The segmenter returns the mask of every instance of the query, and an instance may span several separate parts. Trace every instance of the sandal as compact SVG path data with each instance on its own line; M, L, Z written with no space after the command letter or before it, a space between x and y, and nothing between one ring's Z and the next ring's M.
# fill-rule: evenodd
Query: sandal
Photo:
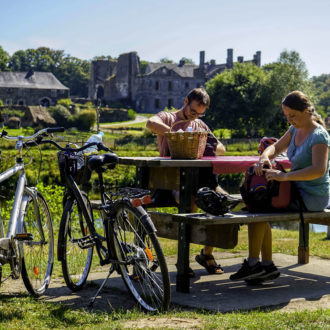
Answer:
M223 274L224 272L224 271L221 266L221 265L216 263L213 255L204 255L203 253L203 249L202 249L200 254L195 257L195 260L208 271L209 274ZM214 263L209 265L207 262L208 261L209 261L213 259Z

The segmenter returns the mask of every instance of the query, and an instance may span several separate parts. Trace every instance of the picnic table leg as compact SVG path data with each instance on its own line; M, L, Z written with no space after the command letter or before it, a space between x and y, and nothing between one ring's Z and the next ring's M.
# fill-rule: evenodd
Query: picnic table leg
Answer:
M189 224L179 223L178 230L178 251L177 268L176 287L176 291L185 293L189 293L190 280L188 275L189 263L189 249L191 229ZM196 169L192 168L180 168L180 198L179 213L191 213L191 195L195 188L197 173Z
M145 167L136 167L136 174L137 186L144 189L148 189L149 175L149 168Z
M305 264L309 263L309 223L304 223L303 225L300 221L299 226L299 238L298 257L298 263L301 264Z

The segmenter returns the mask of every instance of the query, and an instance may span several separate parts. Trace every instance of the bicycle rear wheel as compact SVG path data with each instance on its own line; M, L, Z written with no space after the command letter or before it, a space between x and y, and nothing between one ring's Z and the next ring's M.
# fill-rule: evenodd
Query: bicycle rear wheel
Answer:
M65 205L62 216L59 233L58 244L58 257L61 262L63 275L67 286L73 291L78 291L83 287L86 282L91 267L93 254L93 244L89 239L91 238L85 217L76 199L68 199ZM83 198L87 206L89 212L92 214L91 206L87 196L83 195Z
M23 281L29 293L36 297L41 296L45 292L49 285L53 268L54 256L54 241L52 221L47 204L43 197L40 193L37 193L36 199L37 205L30 195L25 210L25 214L23 222L23 232L31 234L31 240L24 240L21 245L22 249L22 270L21 272ZM39 209L39 214L40 222L39 224L37 213Z
M109 231L113 238L114 247L117 257L120 262L119 269L123 279L128 289L141 307L148 311L167 310L170 302L170 284L167 266L164 255L157 237L151 220L148 215L142 207L134 208L128 202L121 201L114 204L114 211L116 215L116 219L112 229L110 225Z

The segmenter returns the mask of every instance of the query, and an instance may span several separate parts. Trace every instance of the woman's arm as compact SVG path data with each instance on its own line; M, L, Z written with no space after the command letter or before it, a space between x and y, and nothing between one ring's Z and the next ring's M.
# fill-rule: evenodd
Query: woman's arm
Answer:
M292 171L286 173L281 171L275 170L269 169L271 170L264 170L266 173L266 180L287 181L308 181L316 179L323 176L326 172L328 159L328 146L325 144L317 144L312 147L312 165L300 170Z

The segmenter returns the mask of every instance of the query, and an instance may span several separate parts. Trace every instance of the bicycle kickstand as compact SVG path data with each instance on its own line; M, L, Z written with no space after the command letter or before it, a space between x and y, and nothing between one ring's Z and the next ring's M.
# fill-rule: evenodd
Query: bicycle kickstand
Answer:
M95 301L97 297L100 293L107 281L111 275L115 270L114 266L112 265L107 276L106 277L103 281L96 293L95 295L90 302L88 306L88 307L92 308Z

